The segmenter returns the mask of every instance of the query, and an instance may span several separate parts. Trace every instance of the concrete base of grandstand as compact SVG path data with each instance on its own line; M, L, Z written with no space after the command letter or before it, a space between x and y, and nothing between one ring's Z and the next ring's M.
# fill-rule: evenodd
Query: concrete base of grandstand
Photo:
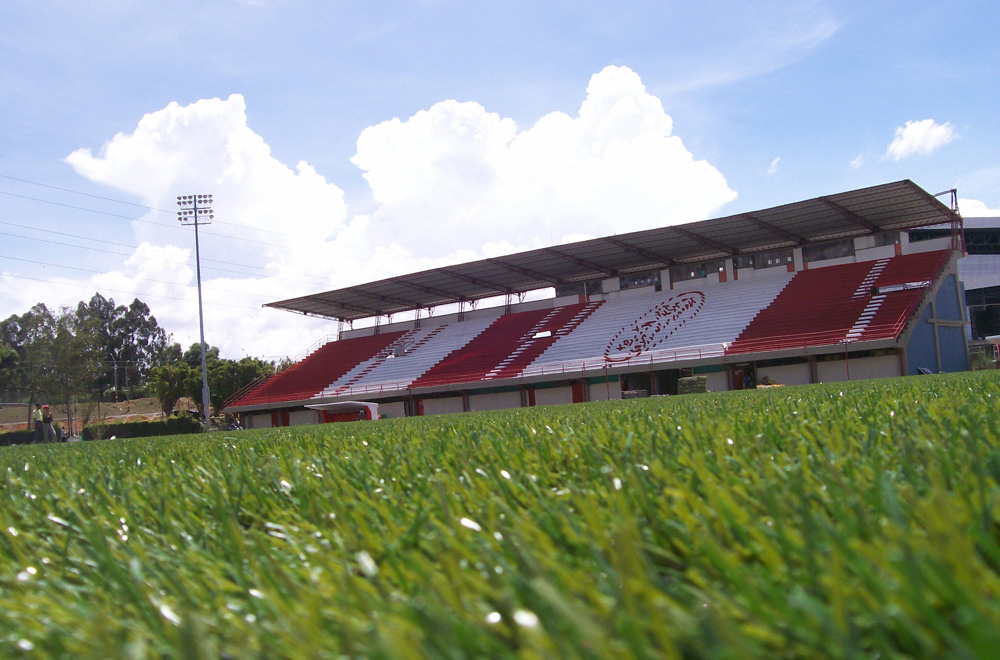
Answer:
M651 286L622 289L624 278L603 282L597 294L557 297L504 308L488 308L349 331L294 367L227 406L227 411L241 414L246 429L357 420L357 409L340 415L329 413L340 403L378 403L378 416L392 418L592 402L644 396L676 395L680 378L704 375L708 392L748 389L763 384L802 385L967 370L968 364L967 318L957 264L960 253L947 238L908 244L904 235L892 245L874 246L859 240L849 257L803 254L803 248L788 250L787 259L775 259L779 268L746 266L733 259L699 277L674 281L667 271L650 278Z

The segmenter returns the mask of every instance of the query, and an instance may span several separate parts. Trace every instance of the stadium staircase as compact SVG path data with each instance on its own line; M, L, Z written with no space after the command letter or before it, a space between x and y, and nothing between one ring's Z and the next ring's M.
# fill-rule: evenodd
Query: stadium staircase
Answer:
M485 330L497 317L493 316L438 325L410 332L393 346L401 348L380 359L374 359L333 382L322 394L336 396L349 394L359 396L406 389L416 379L429 370L447 355L465 345Z
M487 375L516 350L524 337L530 333L552 310L543 309L504 315L496 319L480 334L471 341L451 352L435 365L412 383L412 387L423 387L485 380Z
M566 306L552 309L523 336L519 339L518 346L485 375L484 380L511 378L519 376L524 369L548 348L561 338L570 334L605 301L595 301L587 303Z
M261 385L229 404L233 407L309 399L324 389L331 380L335 380L358 364L383 350L405 333L395 332L346 340L328 342L296 364L266 380Z
M798 272L790 283L772 303L758 315L729 348L728 353L735 354L792 349L821 345L895 338L900 334L930 285L938 278L950 255L950 251L936 251L894 257L872 261L832 266Z
M793 276L788 272L775 272L750 280L737 281L721 285L711 285L693 291L668 291L632 294L606 301L572 332L561 338L522 371L521 376L531 376L603 368L606 355L621 362L665 363L678 360L722 356L727 342L731 342L751 321L756 313L769 304ZM613 349L614 339L638 327L647 325L656 328L645 349L630 358ZM702 306L689 318L670 321L654 318L655 311L669 306L672 301L691 296L704 296Z

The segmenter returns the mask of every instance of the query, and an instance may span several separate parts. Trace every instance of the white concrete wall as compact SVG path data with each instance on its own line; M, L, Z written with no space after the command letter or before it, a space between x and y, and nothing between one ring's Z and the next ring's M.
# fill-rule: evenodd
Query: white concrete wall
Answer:
M289 415L289 425L292 426L310 424L318 424L320 420L320 415L319 411L313 410L299 410L297 411L291 411Z
M727 257L724 261L724 270L726 277L727 281L731 282L734 278L734 272L733 259Z
M727 391L729 389L728 384L728 374L724 371L698 375L706 375L706 386L708 391L715 392Z
M793 265L795 272L803 270L804 265L804 261L801 247L797 247L793 249Z
M616 400L621 398L621 385L620 381L613 381L606 383L594 383L589 386L590 401L604 401L608 400L609 390L611 400ZM536 403L537 401L537 391L536 393Z
M272 427L272 422L271 413L265 414L255 414L247 416L247 428L259 429Z
M851 380L860 380L876 378L902 376L899 357L893 355L870 358L851 358L848 363L843 360L817 363L817 375L820 382L838 382L847 380L847 371L849 367Z
M579 304L579 295L573 295L571 296L564 296L552 299L554 306L563 306L571 304ZM595 294L594 299L598 299L601 297Z
M853 263L857 262L854 256L843 257L823 260L819 261L809 261L808 266L809 270L832 266Z
M404 402L398 401L399 402L379 403L379 415L384 415L389 418L400 418L405 416L405 409Z
M424 415L441 414L463 412L463 408L462 397L446 397L448 398L423 399L423 409Z
M787 275L787 264L781 264L781 265L768 268L759 269L749 268L738 269L738 280L742 281L750 279L761 278L777 275Z
M801 385L810 383L809 363L802 364L784 365L765 367L758 367L756 373L758 384L766 375L773 383L785 385Z
M912 254L933 251L945 250L950 248L951 244L950 236L939 238L913 243L904 243L902 249L903 254Z
M888 246L873 247L856 251L856 259L858 262L873 261L878 259L891 258L895 256L895 245L886 245Z
M653 286L645 286L622 290L613 292L606 296L606 299L614 300L632 297L648 297L657 293Z
M470 395L469 400L469 406L471 411L482 411L515 408L521 407L521 395L519 391L506 392L475 395Z
M523 303L516 303L512 305L512 313L550 308L567 304L575 304L580 301L576 295L558 298L552 297L535 300L528 300ZM482 306L474 310L467 308L465 312L465 319L486 318L494 318L502 315L504 301L502 297L498 299L490 299L482 301ZM456 311L427 317L426 310L422 310L421 327L425 329L448 323L455 323L458 315ZM409 318L389 324L384 322L380 327L380 335L392 332L413 330L414 320L411 313L405 313ZM344 339L368 336L374 334L374 325L368 325L351 330L345 325L343 335ZM335 336L336 332L332 329L331 336ZM443 309L455 307L450 304Z
M673 290L678 291L682 291L700 289L706 286L716 285L720 283L718 272L707 273L706 278L697 278L673 283Z
M572 403L573 401L572 387L557 387L553 388L539 389L535 390L535 404L540 406L543 405L556 405Z

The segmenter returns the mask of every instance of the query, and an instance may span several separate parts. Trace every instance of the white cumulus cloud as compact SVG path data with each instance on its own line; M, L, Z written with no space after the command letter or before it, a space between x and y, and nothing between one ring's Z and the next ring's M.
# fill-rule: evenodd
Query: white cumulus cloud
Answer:
M958 201L959 212L965 217L1000 217L1000 208L989 208L987 204L979 200L967 199L960 198Z
M112 292L115 301L128 303L133 295L148 303L162 326L185 346L198 340L198 324L192 229L178 226L175 196L200 193L214 194L215 222L200 229L206 340L229 357L294 355L338 325L265 308L260 304L428 268L577 239L693 221L708 217L736 196L716 167L692 154L677 135L659 99L647 93L637 73L623 67L609 67L593 76L576 116L554 111L525 129L474 102L442 101L403 120L391 119L363 130L352 162L362 170L376 205L364 215L346 208L343 190L302 161L292 168L274 158L264 138L249 129L243 96L203 100L184 106L175 103L143 117L133 131L116 134L97 154L88 149L75 150L66 160L86 178L135 195L153 210L133 223L135 253L79 285Z
M706 161L696 159L672 131L672 119L665 113L659 100L646 92L638 75L625 67L609 67L592 77L577 116L553 112L522 131L513 120L501 117L472 102L443 101L402 121L397 118L366 129L360 136L354 163L362 169L380 206L372 215L372 224L403 245L416 246L427 256L445 256L457 241L475 249L487 242L506 240L523 248L562 242L569 234L604 235L703 219L736 196L720 172Z
M928 154L960 137L951 123L938 124L932 119L906 121L904 126L897 127L894 138L888 147L886 155L896 161L915 154Z

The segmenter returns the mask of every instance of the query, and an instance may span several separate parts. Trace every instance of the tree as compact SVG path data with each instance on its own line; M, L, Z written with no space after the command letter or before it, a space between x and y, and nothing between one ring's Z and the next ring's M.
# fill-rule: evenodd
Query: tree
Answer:
M201 344L195 341L183 354L182 359L191 367L200 371L201 363ZM206 367L212 362L219 359L220 352L218 347L206 346Z
M156 366L170 364L181 361L183 358L183 354L180 345L176 342L172 342L165 345L156 359Z
M0 335L5 343L15 354L14 358L7 357L7 365L3 374L8 389L15 389L27 394L29 401L28 421L30 426L30 411L33 404L52 390L55 366L50 355L52 340L55 334L55 318L44 304L38 303L22 316L12 315L0 323Z
M98 338L102 356L103 364L98 383L101 393L112 390L117 394L122 390L141 386L147 382L150 370L161 362L161 357L167 347L167 336L164 330L158 326L147 305L136 298L128 307L120 305L116 306L113 299L106 299L97 292L88 303L79 303L76 310L78 322L91 328Z
M164 364L153 368L151 372L151 382L154 392L160 403L162 411L165 415L169 415L180 398L190 393L192 389L200 389L200 379L197 374L186 362L179 360L169 364Z
M275 364L256 358L246 357L238 361L219 358L219 347L208 347L206 351L206 365L211 399L210 404L218 413L226 401L244 387L261 378L275 373ZM190 370L192 377L188 382L188 388L186 392L199 407L199 412L203 412L201 369L201 348L198 342L192 344L183 354L182 361Z
M0 391L8 391L12 389L13 382L11 377L17 365L17 352L5 340L3 336L2 329L0 329Z
M197 376L196 380L192 382L190 391L188 393L198 407L200 415L205 416L202 387L201 370L201 346L200 342L195 342L184 352L182 358L184 362L190 366ZM205 353L206 361L206 375L210 374L214 364L219 358L219 347L206 347ZM209 382L211 390L211 379L209 375Z
M247 385L259 379L274 374L274 364L256 358L246 357L238 361L226 359L214 361L209 371L210 396L212 405L216 411L220 411L227 400Z
M55 333L50 343L49 354L53 364L53 373L48 391L66 403L68 427L72 431L72 411L71 400L73 396L83 392L92 392L96 385L100 370L100 347L95 337L87 326L81 326L77 318L68 308L64 308L60 316L56 318Z

